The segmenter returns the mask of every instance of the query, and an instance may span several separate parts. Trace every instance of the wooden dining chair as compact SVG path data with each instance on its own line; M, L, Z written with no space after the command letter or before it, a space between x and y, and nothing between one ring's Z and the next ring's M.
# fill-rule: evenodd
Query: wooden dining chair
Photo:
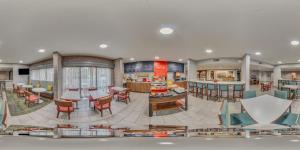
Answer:
M104 110L108 109L112 115L111 106L112 97L110 94L110 96L102 98L97 99L97 101L95 101L94 106L94 108L101 112L101 117L103 117L103 110Z
M17 86L17 95L23 97L25 96L25 90L19 86Z
M121 101L126 103L127 105L129 100L130 103L130 91L131 90L127 89L123 91L118 93L117 96L117 101Z
M59 116L60 112L67 113L68 113L68 118L70 121L70 115L73 111L74 112L75 109L72 102L71 101L59 100L55 100L55 103L57 107L57 119Z
M39 96L36 95L28 91L24 91L25 97L25 104L27 104L28 108L30 104L35 104L39 102Z

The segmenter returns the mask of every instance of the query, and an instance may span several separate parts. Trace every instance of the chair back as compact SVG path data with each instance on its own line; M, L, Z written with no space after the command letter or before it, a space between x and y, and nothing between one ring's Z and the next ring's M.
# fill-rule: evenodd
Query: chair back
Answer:
M243 85L234 85L234 91L242 91L243 89Z
M244 99L247 99L256 97L256 91L254 90L248 90L250 91L245 91L244 95Z
M96 88L89 88L88 91L96 91L98 89Z
M24 90L26 91L24 91L25 97L30 97L28 96L32 95L32 93L28 91Z
M192 82L188 82L189 86L189 87L193 87L194 85L194 83Z
M69 91L79 91L79 88L69 88Z
M227 85L221 85L223 84L219 85L219 87L221 91L225 91L229 90L229 86Z
M109 106L112 100L112 96L111 95L103 98L99 98L98 101L100 105L103 105L109 103Z
M274 92L274 96L278 98L284 99L288 99L288 92L287 91L283 91L275 90Z
M297 85L297 82L295 81L289 81L288 84L291 85Z
M55 105L56 103L57 107L61 106L62 107L73 107L73 103L70 101L59 100L55 100Z
M215 84L208 84L207 87L208 90L214 90L215 88Z

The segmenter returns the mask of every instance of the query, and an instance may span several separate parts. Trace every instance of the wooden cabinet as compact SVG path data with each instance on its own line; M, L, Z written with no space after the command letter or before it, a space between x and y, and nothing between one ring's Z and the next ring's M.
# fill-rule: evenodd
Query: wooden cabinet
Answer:
M150 92L151 83L149 82L127 82L126 85L127 89L128 88L133 92L140 92L145 93Z

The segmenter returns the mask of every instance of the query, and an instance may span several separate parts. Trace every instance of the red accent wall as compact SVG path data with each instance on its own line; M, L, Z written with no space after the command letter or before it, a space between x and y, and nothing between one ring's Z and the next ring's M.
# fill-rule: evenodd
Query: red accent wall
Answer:
M154 76L167 77L168 67L168 62L166 61L155 61L154 64Z

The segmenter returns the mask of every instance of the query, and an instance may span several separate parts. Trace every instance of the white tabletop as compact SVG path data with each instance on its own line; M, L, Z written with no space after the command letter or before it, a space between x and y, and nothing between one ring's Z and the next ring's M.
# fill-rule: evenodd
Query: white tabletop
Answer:
M296 85L285 85L281 87L291 89L293 90L297 90L300 89L300 86Z
M23 88L33 88L33 85L22 85Z
M38 93L45 92L47 90L44 88L33 88L32 91Z
M263 95L254 98L246 99L242 99L241 102L243 106L252 119L253 119L259 124L270 124L277 119L288 109L292 102L291 100L282 99L269 95Z
M208 84L218 84L233 85L242 85L246 83L242 81L220 81L216 82L212 81L204 81L196 80L192 80L189 82L194 82Z
M112 87L112 89L119 92L122 91L126 90L126 88L120 87Z
M26 84L23 83L17 83L18 86L22 86Z
M89 94L94 98L92 99L97 99L97 98L109 96L109 94L99 90L95 91L90 91Z
M261 130L272 130L281 129L285 129L290 128L290 127L282 125L274 124L254 124L252 125L251 125L243 127L243 129L248 129L252 130L250 129Z
M80 95L79 91L66 91L66 93L65 91L61 97L63 99L67 99L80 100L81 98L80 99Z

